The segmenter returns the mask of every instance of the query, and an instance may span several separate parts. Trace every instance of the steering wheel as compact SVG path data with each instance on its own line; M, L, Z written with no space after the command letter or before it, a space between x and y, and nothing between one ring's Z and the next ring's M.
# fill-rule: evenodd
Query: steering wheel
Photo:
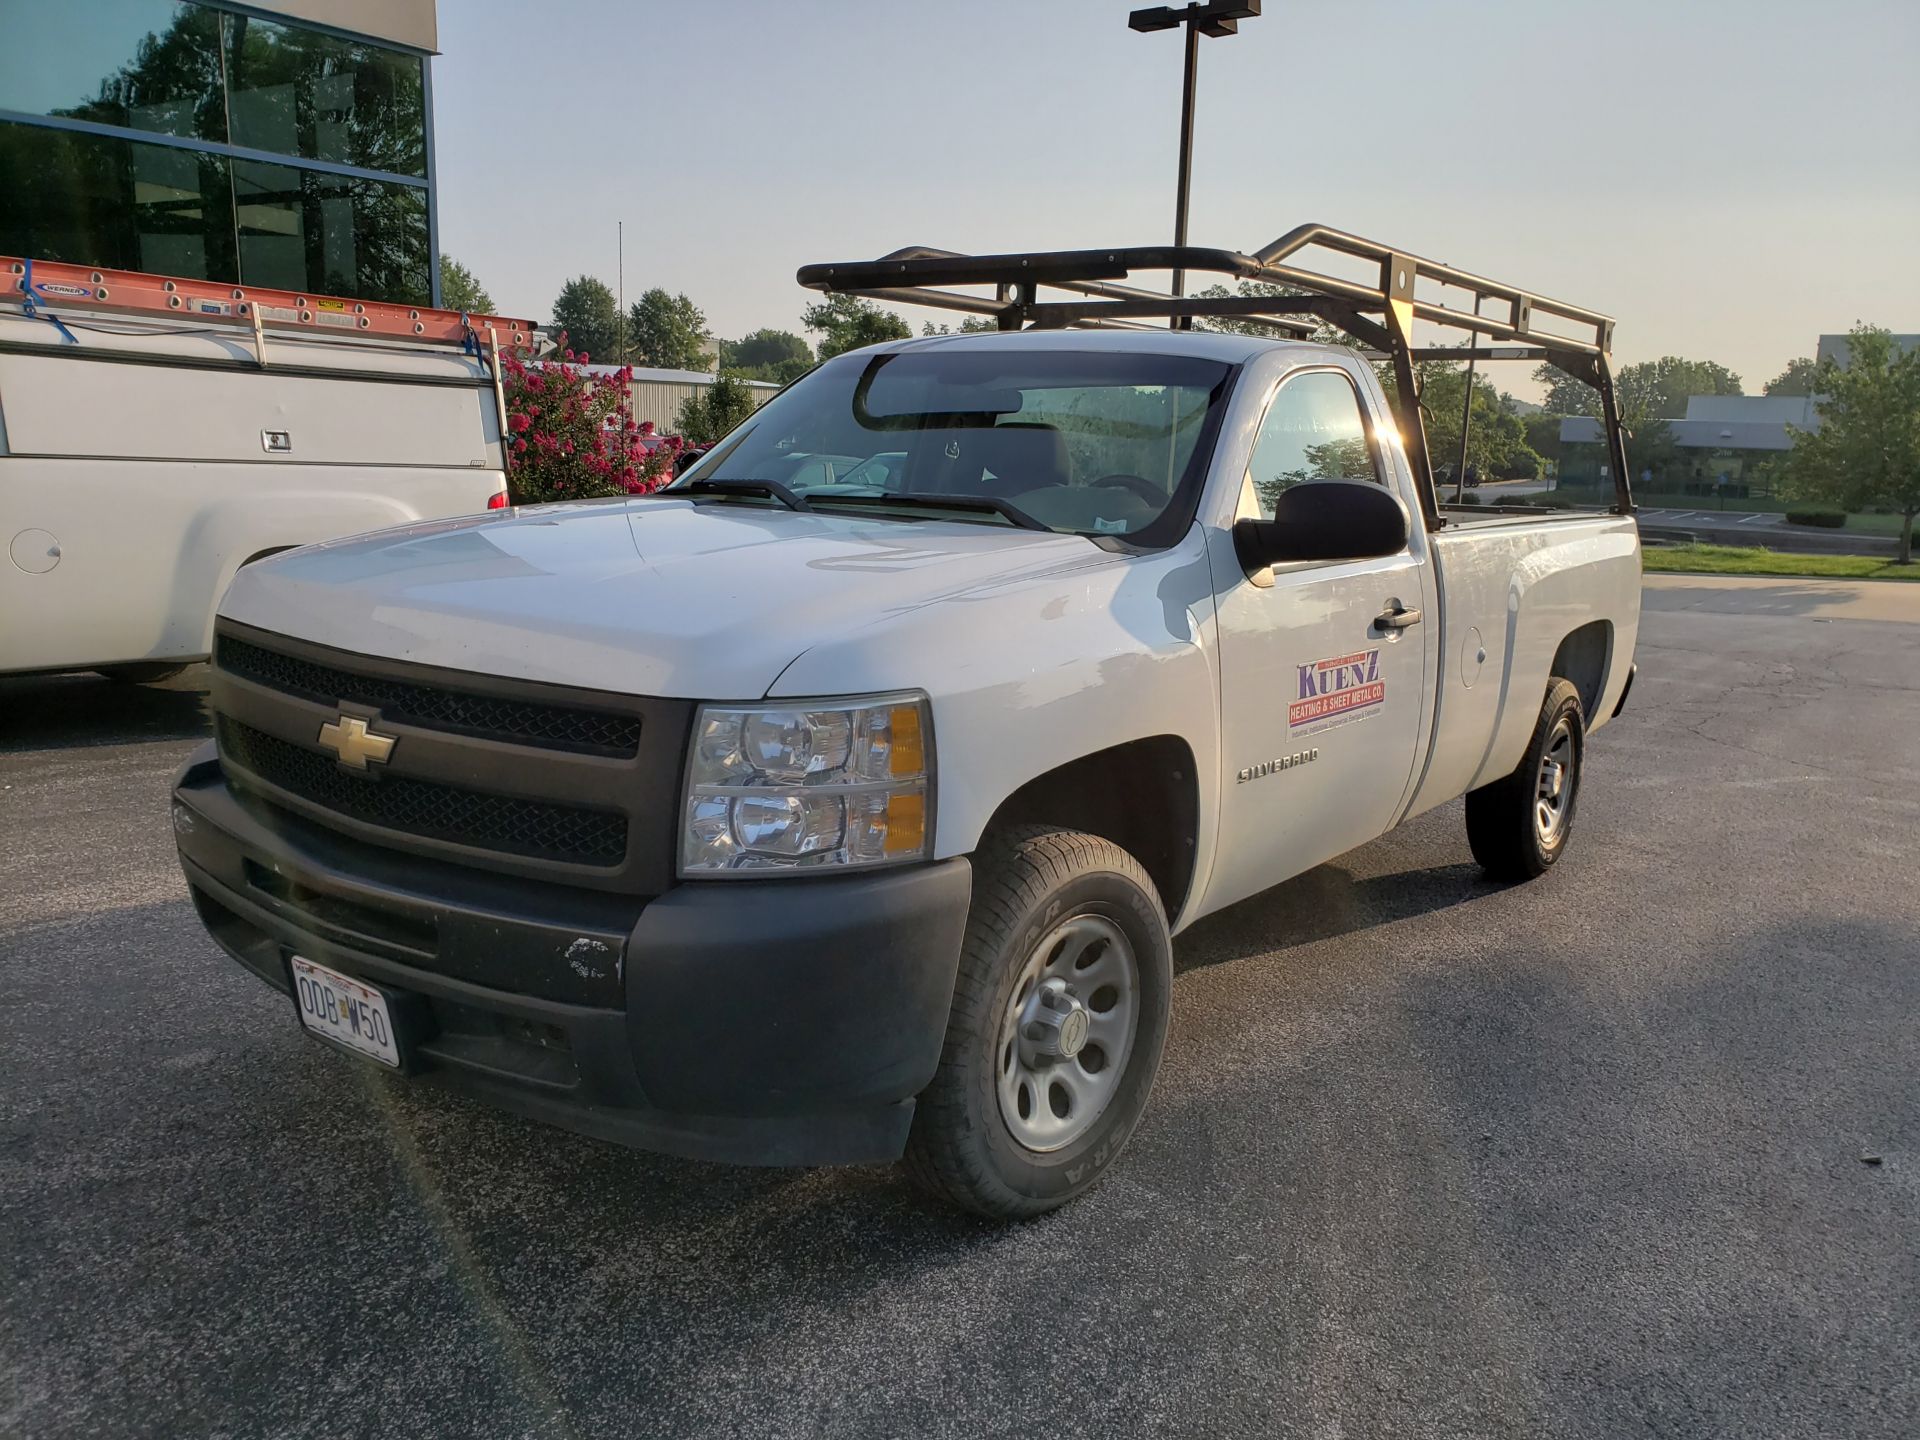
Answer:
M1164 506L1169 498L1164 490L1142 476L1126 473L1114 473L1102 477L1091 482L1091 487L1102 487L1122 489L1130 492L1156 507Z

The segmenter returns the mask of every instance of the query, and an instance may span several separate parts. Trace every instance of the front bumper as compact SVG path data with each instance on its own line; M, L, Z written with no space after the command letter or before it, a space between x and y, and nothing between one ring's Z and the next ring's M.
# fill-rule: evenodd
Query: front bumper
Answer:
M266 982L291 995L287 959L294 952L395 993L409 1071L515 1112L617 1143L694 1158L749 1164L806 1165L891 1161L903 1150L916 1096L934 1075L946 1027L972 880L964 858L862 876L682 884L651 900L516 880L357 843L230 789L209 744L191 758L174 783L173 818L180 859L202 922L226 952Z

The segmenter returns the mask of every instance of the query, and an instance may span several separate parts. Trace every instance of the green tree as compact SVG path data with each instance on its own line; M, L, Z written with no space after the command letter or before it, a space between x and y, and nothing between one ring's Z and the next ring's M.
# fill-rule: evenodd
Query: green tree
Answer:
M1630 428L1647 419L1676 419L1685 417L1687 397L1695 395L1743 395L1740 376L1715 363L1668 356L1625 367L1616 373L1616 391L1624 423ZM1533 373L1533 378L1548 388L1542 407L1554 414L1599 416L1599 395L1589 384L1550 364L1541 364Z
M1560 434L1562 416L1548 413L1526 415L1522 417L1527 445L1545 461L1552 462L1557 465L1562 457Z
M626 321L631 360L654 368L692 370L705 368L706 317L686 294L671 295L662 288L650 288L631 306Z
M726 342L722 348L723 372L741 379L787 384L803 375L817 363L811 348L801 336L786 331L761 329L733 342Z
M1264 281L1239 280L1233 289L1217 283L1195 292L1195 298L1217 299L1262 297L1285 298L1307 293L1295 287ZM1273 339L1287 338L1285 333L1272 325L1230 316L1195 318L1194 329ZM1344 332L1323 323L1315 327L1313 338L1328 343L1352 345L1354 340Z
M1531 478L1539 472L1541 457L1528 443L1526 422L1513 408L1510 400L1476 372L1472 400L1466 464L1483 479ZM1453 362L1427 361L1419 363L1420 396L1431 462L1436 470L1451 475L1459 463L1462 413L1466 400L1466 370ZM1383 384L1394 394L1388 367L1381 366Z
M813 351L802 336L786 331L763 328L725 345L724 358L729 368L737 368L742 371L770 369L792 361L809 366L813 361Z
M553 305L553 326L567 335L567 347L605 363L622 363L628 349L625 319L620 314L612 291L602 282L590 276L581 276L567 281Z
M723 374L714 383L683 401L676 416L675 428L684 440L693 445L707 445L716 442L748 418L755 408L752 392L743 380Z
M894 312L882 309L869 300L852 295L836 294L808 307L802 314L803 329L823 335L818 347L819 359L826 360L852 349L891 340L911 338L912 330L904 319Z
M810 357L804 360L784 360L774 365L758 367L750 370L737 370L729 364L726 373L742 379L786 385L800 378L820 363Z
M1796 357L1790 361L1784 371L1766 384L1764 393L1769 396L1791 396L1802 397L1812 395L1820 374L1820 367L1814 359L1807 357Z
M1541 402L1545 413L1559 417L1584 415L1597 417L1600 413L1599 395L1591 385L1554 365L1543 363L1534 370L1532 378L1547 388Z
M474 274L453 257L442 252L440 260L442 304L443 308L481 315L496 314L493 300Z
M1888 331L1862 325L1849 332L1850 359L1844 368L1828 367L1820 374L1819 429L1792 432L1793 447L1787 462L1787 482L1796 495L1828 501L1849 510L1880 508L1903 516L1898 563L1911 564L1914 520L1920 512L1920 350L1899 351Z
M924 322L921 332L922 336L929 337L958 333L963 334L996 332L999 327L993 318L985 316L968 316L962 320L957 327L951 327L945 323Z

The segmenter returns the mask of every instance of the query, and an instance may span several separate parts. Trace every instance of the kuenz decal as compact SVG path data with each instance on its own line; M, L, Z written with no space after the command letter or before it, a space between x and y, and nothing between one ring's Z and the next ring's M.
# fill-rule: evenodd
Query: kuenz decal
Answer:
M1379 652L1377 648L1298 665L1298 699L1288 707L1289 732L1309 733L1373 713L1384 703L1385 685L1380 677Z

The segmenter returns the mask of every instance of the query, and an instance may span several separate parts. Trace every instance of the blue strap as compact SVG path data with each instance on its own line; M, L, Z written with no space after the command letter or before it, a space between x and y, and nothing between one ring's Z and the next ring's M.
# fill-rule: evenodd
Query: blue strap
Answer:
M462 343L464 352L477 360L483 358L477 334L472 324L469 313L463 310L461 314L461 322L467 333Z
M32 272L33 261L29 258L24 261L24 271L22 291L24 312L30 318L43 319L52 324L69 343L79 345L77 338L57 316L51 313L41 314L36 298L36 287Z

